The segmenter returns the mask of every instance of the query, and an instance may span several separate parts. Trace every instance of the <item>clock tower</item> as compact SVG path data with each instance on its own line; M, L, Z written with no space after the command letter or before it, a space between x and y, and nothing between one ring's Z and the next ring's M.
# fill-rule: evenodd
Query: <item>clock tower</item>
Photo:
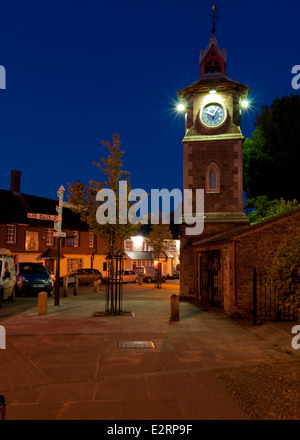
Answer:
M180 261L181 283L180 296L194 296L197 275L196 258L193 244L201 239L207 238L239 227L248 224L248 220L243 210L243 170L242 151L244 138L241 131L242 104L245 100L250 88L228 77L226 72L227 60L227 50L219 47L215 34L215 28L216 8L214 6L213 26L211 38L206 49L200 51L200 74L197 80L179 92L178 97L185 106L185 135L183 141L183 152L184 168L183 189L192 189L195 196L197 189L204 189L204 230L201 236L185 236L182 227ZM193 203L193 212L195 212L195 203Z

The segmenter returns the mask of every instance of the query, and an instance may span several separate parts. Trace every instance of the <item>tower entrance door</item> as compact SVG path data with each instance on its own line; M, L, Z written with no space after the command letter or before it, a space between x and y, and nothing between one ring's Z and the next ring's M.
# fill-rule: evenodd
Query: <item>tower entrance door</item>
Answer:
M199 283L200 297L203 302L209 303L213 306L222 307L222 293L221 258L221 254L220 250L212 250L214 251L201 252L200 257L200 267L198 272L199 276Z

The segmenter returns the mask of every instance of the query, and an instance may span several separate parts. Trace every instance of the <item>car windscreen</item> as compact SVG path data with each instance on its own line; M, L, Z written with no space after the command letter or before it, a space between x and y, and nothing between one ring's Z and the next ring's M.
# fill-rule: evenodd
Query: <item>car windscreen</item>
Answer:
M20 274L47 274L47 272L44 266L39 264L31 263L33 264L20 264L19 268Z

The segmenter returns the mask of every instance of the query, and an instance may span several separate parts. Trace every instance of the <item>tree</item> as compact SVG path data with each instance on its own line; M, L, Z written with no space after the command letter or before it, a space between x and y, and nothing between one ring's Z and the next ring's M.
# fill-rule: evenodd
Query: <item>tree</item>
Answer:
M247 193L249 198L266 195L269 200L278 199L282 198L286 200L300 199L300 187L298 183L298 178L300 158L300 150L299 146L300 134L300 95L291 95L280 98L275 98L271 106L262 107L261 115L256 115L255 131L251 139L246 139L244 143L243 153L244 169L244 188Z
M158 223L160 224L153 224L152 229L149 235L149 243L155 253L155 255L158 260L159 273L158 274L157 287L160 288L160 259L161 254L167 250L169 246L170 240L172 240L172 235L168 224Z
M293 237L285 239L278 248L271 268L268 275L270 287L274 289L275 293L275 297L277 301L282 307L287 306L293 306L300 307L300 233Z
M297 200L290 201L286 201L282 198L279 200L270 200L265 196L260 196L253 199L248 199L246 202L246 211L249 213L248 216L250 223L256 223L261 221L269 217L286 212L295 210L300 208L300 205Z
M103 238L108 248L111 261L109 275L110 279L114 281L114 260L117 253L123 252L123 242L128 238L136 231L139 225L133 225L129 222L122 224L119 223L119 181L126 181L128 186L128 191L130 191L129 172L122 170L122 159L124 152L120 150L120 138L118 134L113 134L113 145L106 141L101 141L102 145L108 149L109 153L108 158L101 158L99 162L93 162L93 165L97 166L106 178L105 182L98 182L94 180L90 180L88 185L79 181L75 184L69 183L67 188L69 193L68 197L72 210L80 214L81 220L88 224L91 232L98 236ZM99 190L108 188L114 191L116 199L115 207L116 213L116 223L111 225L108 221L106 224L99 224L96 217L96 214L99 207L99 202L96 202L96 196ZM111 313L114 313L113 288L111 293ZM126 207L128 212L128 202L126 198Z

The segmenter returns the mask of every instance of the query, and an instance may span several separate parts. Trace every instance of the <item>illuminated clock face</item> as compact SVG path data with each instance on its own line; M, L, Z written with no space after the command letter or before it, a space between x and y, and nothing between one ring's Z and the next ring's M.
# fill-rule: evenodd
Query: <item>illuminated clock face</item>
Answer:
M217 103L210 103L203 107L200 114L200 118L202 123L207 127L211 128L215 128L219 127L225 122L226 116L226 109L221 105Z

